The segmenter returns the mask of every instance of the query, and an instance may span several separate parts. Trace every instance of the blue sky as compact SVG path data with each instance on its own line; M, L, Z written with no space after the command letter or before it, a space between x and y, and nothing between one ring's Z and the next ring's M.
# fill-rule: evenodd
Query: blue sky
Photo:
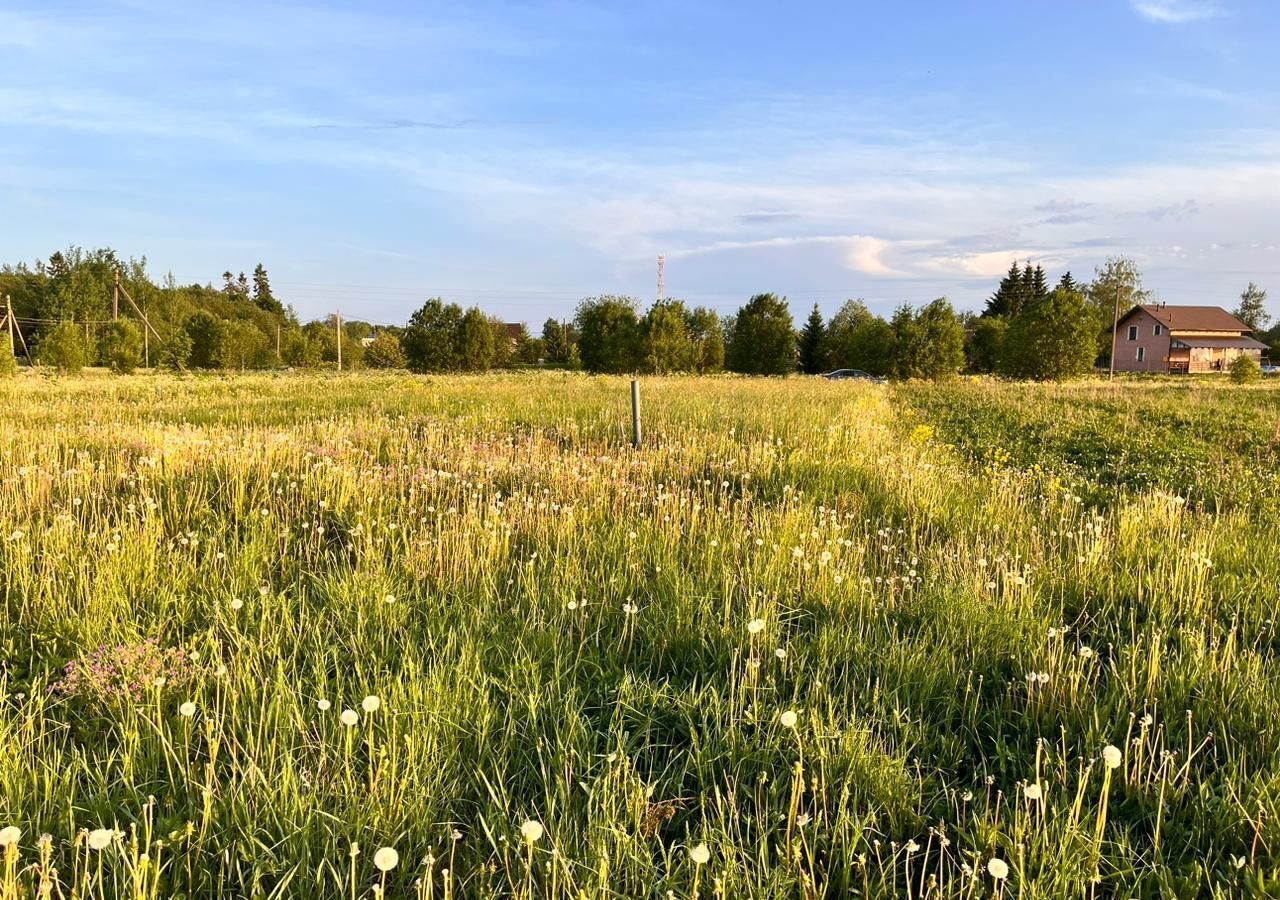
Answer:
M847 297L863 297L880 311L946 294L961 308L977 308L1015 256L1087 277L1109 253L1135 256L1150 286L1167 302L1233 304L1247 281L1280 287L1280 71L1272 60L1280 34L1280 4L1259 0L1124 0L855 3L286 3L8 2L0 10L0 258L32 260L70 243L147 256L154 271L201 283L265 262L280 295L307 318L341 307L346 316L397 323L431 294L531 322L569 313L580 296L608 292L653 296L656 254L666 253L668 293L730 312L755 291L786 293L798 317L815 301L830 313Z

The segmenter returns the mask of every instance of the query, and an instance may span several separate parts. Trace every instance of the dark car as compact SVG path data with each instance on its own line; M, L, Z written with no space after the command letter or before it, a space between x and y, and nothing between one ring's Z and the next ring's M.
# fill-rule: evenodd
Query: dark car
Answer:
M824 378L832 380L861 380L883 385L887 380L882 377L872 375L864 371L855 369L838 369L823 375Z

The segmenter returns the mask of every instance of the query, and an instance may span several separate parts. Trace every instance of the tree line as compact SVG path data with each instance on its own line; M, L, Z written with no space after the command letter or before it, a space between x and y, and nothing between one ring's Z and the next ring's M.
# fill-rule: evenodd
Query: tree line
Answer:
M498 368L545 366L605 373L710 373L724 370L755 375L814 374L845 367L895 379L937 379L965 371L1031 379L1058 379L1083 374L1108 361L1112 315L1150 299L1134 261L1119 256L1108 260L1086 284L1065 273L1052 285L1041 266L1013 264L979 314L957 312L944 297L918 307L902 304L886 319L859 300L849 300L828 320L816 304L798 330L786 298L770 293L754 295L731 316L671 298L644 307L634 297L605 295L582 300L571 319L546 319L539 333L440 298L428 299L401 328L328 318L304 322L274 294L266 268L258 263L250 276L224 271L221 285L178 285L171 276L158 282L148 274L145 260L121 259L110 249L86 251L73 247L34 264L0 268L0 294L9 296L34 361L68 371L95 364L126 373L145 363L179 369L332 368L340 357L344 368L405 368L417 372L480 372ZM1280 327L1267 333L1266 292L1250 282L1235 312L1265 340L1280 341ZM111 306L116 276L131 303L113 320ZM144 312L151 327L146 334L133 306ZM0 368L13 368L13 358L0 353Z

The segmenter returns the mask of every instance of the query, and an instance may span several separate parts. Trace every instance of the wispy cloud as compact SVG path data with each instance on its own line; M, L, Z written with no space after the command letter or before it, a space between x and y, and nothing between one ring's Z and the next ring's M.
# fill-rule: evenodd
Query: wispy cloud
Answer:
M1223 15L1223 10L1217 3L1210 0L1131 0L1131 6L1137 14L1151 21L1169 24L1183 24L1217 17Z

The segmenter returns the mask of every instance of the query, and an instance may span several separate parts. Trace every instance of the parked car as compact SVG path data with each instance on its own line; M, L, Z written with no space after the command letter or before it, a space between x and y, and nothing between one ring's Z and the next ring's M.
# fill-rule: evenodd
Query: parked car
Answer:
M1280 366L1272 363L1265 363L1260 367L1263 375L1275 375L1280 374Z
M886 379L882 377L872 375L864 371L855 369L837 369L822 376L830 380L861 380L878 384L882 384L886 383Z

